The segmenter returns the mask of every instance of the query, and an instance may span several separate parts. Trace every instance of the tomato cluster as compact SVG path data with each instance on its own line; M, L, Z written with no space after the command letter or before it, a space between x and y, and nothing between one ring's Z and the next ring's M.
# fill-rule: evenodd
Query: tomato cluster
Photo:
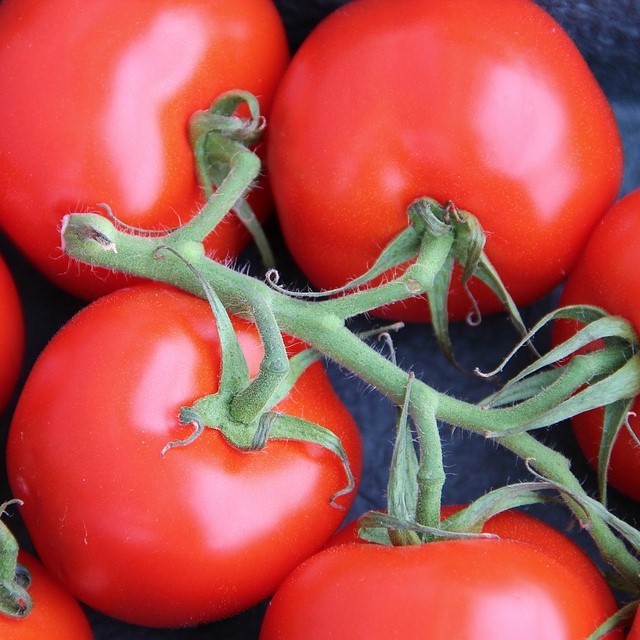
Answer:
M407 211L421 196L435 199L447 216L473 214L486 234L485 254L525 317L565 304L595 305L629 320L640 334L634 264L639 248L640 184L622 183L625 167L617 114L577 47L558 22L532 0L351 0L317 23L292 55L294 10L271 0L95 0L0 0L0 84L6 88L0 103L0 302L0 409L3 413L4 500L18 499L19 519L0 511L0 542L8 524L24 548L16 561L30 573L33 608L23 620L3 615L3 599L13 583L10 551L0 544L0 634L4 638L155 637L179 628L179 637L274 638L514 638L584 640L630 599L607 584L597 552L583 534L559 533L566 511L550 505L540 519L511 508L491 516L476 530L433 542L423 521L402 525L425 535L421 544L399 544L412 536L389 527L388 544L363 540L354 516L383 507L398 401L353 381L295 334L273 327L275 312L254 295L248 307L241 295L224 309L199 262L205 256L230 269L246 256L253 279L263 280L244 217L250 208L276 244L280 274L341 299L351 286L364 295L411 274L417 256L405 256L362 281L383 250L413 223ZM243 102L230 116L212 108L209 115L232 143L229 158L206 147L210 185L193 159L193 116L235 89L256 96L264 136L242 142L263 161L260 174L198 248L188 242L153 253L158 262L174 252L199 287L150 282L138 265L127 274L72 260L62 239L70 213L96 211L116 229L148 244L197 218L236 170L237 130L249 110ZM371 316L354 320L354 333L383 333L377 320L409 323L393 340L392 361L452 394L480 399L487 385L460 374L436 349L425 325L435 313L423 292L370 309ZM442 281L448 318L463 348L461 364L494 365L518 338L503 324L502 303L486 284L457 266ZM445 487L444 502L466 502L529 473L513 456L478 439L455 436L447 444L468 465L446 471L460 482ZM612 449L607 477L612 501L632 520L638 516L640 447L634 403ZM551 433L591 489L601 453L603 409L580 413ZM631 604L624 621L601 636L610 640L635 637ZM106 253L119 251L108 237L96 229L87 234ZM556 325L555 342L575 334L576 322ZM345 327L326 326L327 350ZM485 316L482 326L470 328L457 320Z

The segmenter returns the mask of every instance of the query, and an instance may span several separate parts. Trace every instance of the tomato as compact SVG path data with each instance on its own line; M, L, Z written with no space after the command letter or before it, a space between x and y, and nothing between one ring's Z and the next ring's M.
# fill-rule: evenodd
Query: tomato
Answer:
M31 581L29 592L33 601L33 609L24 619L15 619L0 615L0 636L6 640L40 640L44 638L51 640L92 640L93 636L89 623L80 605L49 576L37 559L21 550L18 561L29 570Z
M636 331L640 333L640 306L637 302L640 291L640 285L636 273L637 257L640 250L640 188L620 199L602 219L595 229L577 265L568 278L559 301L560 305L587 304L602 307L611 314L621 316L631 322ZM636 414L640 413L640 399L636 399L627 422L635 437L625 428L621 429L612 450L608 478L609 484L634 499L640 501L640 487L637 480L640 473L640 448L636 441L640 434L640 423ZM591 465L597 468L598 452L601 440L603 409L597 409L572 417L572 426L578 443ZM554 337L556 342L566 339L574 329L570 323L556 323Z
M221 348L209 304L188 294L151 283L123 289L104 296L79 312L51 341L33 367L22 392L8 433L7 468L13 495L24 502L21 513L44 566L78 599L113 617L154 628L190 625L230 616L265 599L297 564L320 548L341 522L356 492L336 498L345 510L331 504L331 496L346 486L345 471L338 457L318 445L289 441L269 441L264 449L251 453L232 448L217 430L207 429L191 444L161 453L167 443L189 437L192 427L178 423L178 410L217 390ZM340 438L357 479L361 468L361 443L356 425L330 385L321 363L311 364L276 410L324 425ZM257 373L264 351L254 324L234 318L234 325L252 376ZM301 348L291 341L291 353Z
M606 606L603 618L615 612L616 606L610 589L597 567L583 550L568 537L540 520L518 510L510 510L498 514L490 518L482 529L484 533L492 533L503 539L526 544L536 549L560 564L584 585L596 600ZM329 540L326 547L354 543L365 543L358 536L357 519L344 527ZM462 508L458 505L445 505L442 509L442 517L446 518ZM608 638L619 637L611 634Z
M0 81L5 88L0 113L3 125L0 137L0 225L28 258L48 277L72 294L91 299L124 284L123 276L69 264L60 249L61 217L72 211L95 210L98 203L107 203L122 222L144 229L168 229L182 223L200 207L204 199L197 183L186 127L192 112L207 108L221 92L239 88L256 94L266 115L275 89L290 56L282 21L271 0L95 0L89 3L78 0L3 0L0 4ZM207 250L220 259L237 254L249 238L236 218L230 216L208 239ZM269 191L264 183L251 202L262 218L271 209Z
M319 24L296 53L279 86L271 114L267 156L275 202L285 240L295 260L317 288L332 289L367 271L385 245L408 225L407 208L417 197L428 196L474 213L487 233L486 252L518 305L525 305L539 298L559 283L576 259L593 226L617 196L622 176L622 148L617 125L608 101L570 38L550 16L529 0L360 0L344 5ZM384 310L383 315L409 321L428 319L427 304L420 298ZM451 318L464 318L473 307L455 278L448 304ZM483 313L501 308L496 298L476 282L471 287Z
M509 510L494 515L487 521L482 529L483 532L497 535L502 539L511 540L528 544L549 556L567 568L596 594L602 602L614 608L614 601L610 590L600 571L585 552L570 538L538 519L519 510ZM358 535L358 521L354 520L339 530L329 541L326 546L351 543L365 543ZM442 517L446 518L463 508L458 505L444 505L442 509Z
M346 544L326 549L300 565L280 587L267 609L260 636L261 640L313 640L331 637L381 639L393 638L437 640L454 637L458 640L495 640L517 638L541 640L583 640L615 610L610 601L605 601L567 567L531 545L511 540L477 539L437 542L418 546L390 547L382 545ZM606 638L621 638L622 634L612 633Z
M24 327L22 307L18 292L14 281L6 263L0 255L0 303L2 310L0 314L0 412L6 407L15 388L21 368L24 350Z

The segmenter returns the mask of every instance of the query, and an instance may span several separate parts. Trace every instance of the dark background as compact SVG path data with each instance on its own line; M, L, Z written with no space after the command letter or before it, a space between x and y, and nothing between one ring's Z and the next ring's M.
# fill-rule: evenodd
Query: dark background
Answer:
M640 3L635 0L597 0L585 1L539 0L540 4L553 15L574 39L612 103L623 135L626 158L626 172L621 196L640 186L640 83L637 78L640 67ZM393 408L383 399L353 378L329 364L329 371L339 393L348 405L362 430L365 446L364 479L350 518L370 509L383 507L394 420ZM467 502L493 488L526 477L526 472L512 456L491 442L443 427L442 434L448 476L444 497L445 502ZM25 311L27 342L22 381L39 353L54 333L83 303L62 293L47 282L0 235L0 249L16 279ZM417 375L436 388L466 400L479 400L490 391L487 383L455 369L438 353L428 326L407 326L394 339L399 363L412 366ZM126 625L88 610L96 640L117 639L257 639L263 605L231 619L185 630L156 630ZM485 318L480 327L472 328L460 323L452 328L455 351L460 362L468 370L493 368L501 354L506 354L514 344L516 336L503 314ZM321 0L275 0L286 26L292 53L317 22L344 2ZM593 486L593 474L585 465L566 424L560 424L540 436L574 459L573 469L587 485ZM562 509L545 507L544 511L534 510L535 514L568 532L592 555L593 547ZM279 265L287 282L299 278L281 243L275 221L270 221L269 232L279 255ZM613 491L610 503L617 513L633 523L640 517L640 508ZM557 297L558 291L524 311L525 320L530 326L552 307ZM3 451L15 399L0 419L0 442ZM24 546L30 546L17 517L7 520L18 533ZM0 475L0 502L10 497L3 470ZM254 253L249 249L241 261L253 261Z

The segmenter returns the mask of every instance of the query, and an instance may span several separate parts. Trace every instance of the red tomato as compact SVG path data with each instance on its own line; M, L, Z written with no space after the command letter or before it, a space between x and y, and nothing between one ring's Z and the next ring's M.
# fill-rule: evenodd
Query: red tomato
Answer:
M568 537L540 520L518 510L509 510L495 515L488 520L482 530L485 533L495 534L502 539L526 543L549 556L570 570L584 584L605 603L611 608L611 612L615 611L615 603L610 589L599 570L586 553ZM364 542L358 535L357 520L351 522L334 535L327 544L332 546L349 543ZM447 505L442 507L442 517L446 518L458 511L463 507L456 505Z
M316 445L271 440L260 452L248 453L230 447L217 430L207 429L192 444L160 453L168 442L187 437L193 430L178 423L178 409L217 390L220 362L219 342L209 304L185 293L155 285L141 285L111 293L81 311L52 340L34 366L21 395L9 432L7 466L13 495L23 501L22 515L43 563L78 599L113 617L146 626L161 627L189 625L233 615L265 599L297 564L319 549L343 519L345 511L330 505L331 496L346 485L345 471L336 455ZM355 423L334 392L320 362L309 367L276 410L320 423L340 436L357 479L361 466L361 443ZM245 321L233 321L252 376L256 374L264 351L254 325ZM339 499L347 510L356 491Z
M192 215L203 202L196 178L187 132L187 121L194 111L207 108L224 90L245 89L259 96L264 113L268 113L272 95L290 56L283 26L272 0L94 0L3 0L0 4L0 82L7 88L0 103L0 175L0 226L43 273L71 293L90 299L124 284L123 276L69 264L60 249L60 218L72 211L93 209L101 202L108 203L123 222L146 229L171 229ZM208 250L220 258L237 254L246 243L247 235L236 218L229 218L208 240ZM254 208L263 217L271 204L265 187L255 190Z
M582 640L616 610L610 600L605 601L568 568L529 544L508 540L442 541L418 546L392 547L381 545L345 544L326 549L300 565L280 587L267 609L260 636L260 640L323 640L330 637L377 640L400 638L404 640L448 640L454 636L457 640ZM609 640L623 636L616 632L606 636Z
M31 577L30 593L33 601L33 609L24 619L11 619L0 614L0 636L5 640L60 640L92 640L93 635L86 617L79 604L50 577L39 562L33 557L25 552L20 552L19 562L29 570Z
M576 267L568 278L560 299L560 305L587 304L601 307L614 315L622 316L632 323L636 331L640 334L640 306L637 302L640 292L640 282L637 276L637 262L640 251L640 189L627 195L615 204L596 227ZM634 499L640 501L640 448L628 430L622 428L613 447L607 479L611 485ZM591 464L596 468L602 430L603 409L598 409L575 416L571 421L577 441ZM559 342L565 339L574 331L574 325L564 322L556 324L554 339ZM640 423L636 415L630 415L629 424L636 438L640 437ZM640 415L640 400L636 399L631 411Z
M24 328L22 308L17 289L10 272L4 260L0 257L0 306L2 310L0 314L0 412L5 408L15 388L22 363L24 348Z
M476 215L488 235L486 251L516 302L522 306L536 300L559 283L576 259L596 221L617 196L622 176L622 147L614 115L602 91L572 41L550 16L529 0L360 0L341 7L320 24L296 53L278 89L271 114L267 156L275 202L284 236L293 256L315 286L332 289L367 271L382 248L407 226L407 206L422 195L444 202L450 201ZM419 298L385 310L384 315L406 320L428 320L427 305ZM458 281L449 299L451 318L462 318L472 309ZM484 313L500 308L498 300L483 287L474 286L474 293Z

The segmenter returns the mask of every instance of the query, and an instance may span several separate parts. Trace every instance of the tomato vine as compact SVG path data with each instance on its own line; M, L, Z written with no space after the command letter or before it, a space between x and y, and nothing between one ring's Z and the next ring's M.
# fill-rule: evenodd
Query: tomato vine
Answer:
M414 205L410 243L417 260L405 273L369 289L358 289L361 278L330 297L309 300L284 290L272 275L263 281L207 258L201 243L234 203L244 196L260 170L260 163L248 149L238 155L237 144L242 145L244 128L238 126L238 117L231 109L215 123L208 135L209 145L220 139L219 152L227 147L234 150L227 158L227 172L198 215L187 224L160 236L132 233L99 214L75 213L65 216L62 233L64 251L75 260L167 283L211 301L219 320L227 312L255 320L265 345L265 362L283 364L277 338L282 332L306 342L314 352L331 359L369 384L405 410L417 429L420 457L414 468L420 479L419 495L409 528L419 531L440 528L440 497L445 479L437 423L444 422L491 438L522 458L545 489L552 486L592 536L605 560L615 569L622 584L636 595L640 594L640 533L624 524L586 493L563 456L534 437L530 431L550 425L589 408L613 404L640 392L640 365L635 334L628 324L594 307L566 307L543 319L540 326L560 316L577 319L587 325L572 338L539 358L486 403L468 403L432 389L373 348L346 325L348 319L381 306L437 290L443 265L455 259L473 272L486 274L524 334L520 347L528 343L538 327L526 334L516 309L493 274L479 245L464 241L475 219L468 212L451 224L451 207L420 198ZM242 416L235 414L241 424L247 424L263 411L265 391L272 393L287 370L265 366L251 385L236 389L223 383L219 393L230 393L228 407L240 406L234 399L242 397ZM373 270L386 270L390 260L406 260L407 234L391 243ZM598 351L579 353L584 344L602 339L606 346ZM437 327L441 344L449 350L446 325ZM235 106L249 97L242 93L240 101L223 96L224 103ZM244 125L253 129L259 115L252 109L251 116ZM466 528L461 515L457 517L457 530ZM210 415L204 424L211 424L221 416ZM305 439L309 435L292 433L289 437ZM395 250L403 243L399 258Z

